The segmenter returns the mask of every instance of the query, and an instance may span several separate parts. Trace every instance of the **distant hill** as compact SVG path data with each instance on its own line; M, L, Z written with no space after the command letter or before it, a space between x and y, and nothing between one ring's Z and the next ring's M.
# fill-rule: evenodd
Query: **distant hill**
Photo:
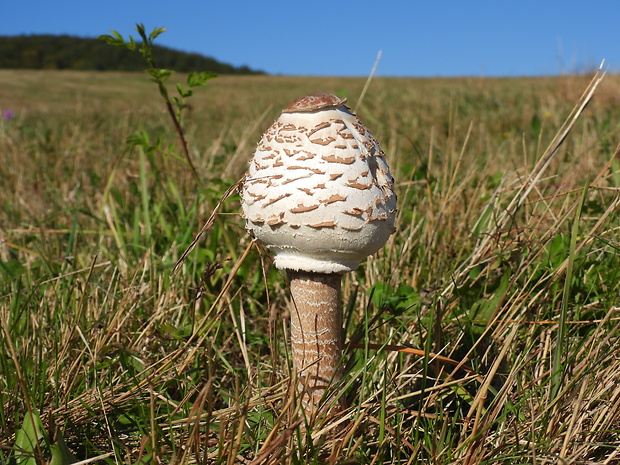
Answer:
M98 39L82 38L65 35L22 35L18 36L0 36L0 69L60 69L114 71L136 71L145 69L145 64L139 55L121 47L112 46ZM196 53L187 53L160 46L154 46L154 56L159 66L180 72L207 71L219 74L265 74L261 71L253 70L246 66L236 67Z

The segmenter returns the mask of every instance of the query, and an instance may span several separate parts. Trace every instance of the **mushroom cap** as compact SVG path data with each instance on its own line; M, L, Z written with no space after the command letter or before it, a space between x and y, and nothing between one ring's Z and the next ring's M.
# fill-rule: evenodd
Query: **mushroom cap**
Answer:
M247 229L275 255L275 266L280 269L326 273L343 273L356 269L364 258L377 252L395 230L396 197L393 188L393 181L383 153L374 137L345 105L345 100L329 94L312 94L294 101L263 135L250 162L242 188L242 210Z

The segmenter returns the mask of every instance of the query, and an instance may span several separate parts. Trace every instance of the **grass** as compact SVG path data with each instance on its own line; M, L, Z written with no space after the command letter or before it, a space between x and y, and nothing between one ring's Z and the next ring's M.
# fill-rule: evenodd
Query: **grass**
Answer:
M620 407L618 222L620 166L615 154L620 126L620 77L606 76L583 111L572 113L590 82L591 76L507 79L374 79L361 105L357 104L365 79L266 77L219 77L194 96L185 121L191 154L202 179L197 183L182 158L156 89L141 74L2 70L0 74L0 110L14 110L15 118L0 122L0 405L0 463L34 463L61 456L61 463L97 457L107 463L230 463L434 464L533 463L612 464L620 458ZM396 181L399 200L398 232L384 249L343 281L346 340L356 343L346 353L347 375L342 383L352 408L305 428L295 400L288 349L286 282L244 232L236 195L226 200L204 239L172 277L170 271L228 189L242 174L260 134L293 99L318 90L345 96L384 147ZM129 136L161 140L161 150L147 151L125 143ZM463 364L456 366L431 355L437 354Z

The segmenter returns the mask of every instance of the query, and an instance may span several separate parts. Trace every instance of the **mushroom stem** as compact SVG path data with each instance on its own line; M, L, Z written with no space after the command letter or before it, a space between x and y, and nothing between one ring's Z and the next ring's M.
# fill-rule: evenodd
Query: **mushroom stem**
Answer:
M291 336L293 363L298 377L298 388L301 395L301 402L307 414L317 413L318 408L328 386L339 381L342 377L341 364L343 345L341 299L341 275L288 270L293 305L291 312Z

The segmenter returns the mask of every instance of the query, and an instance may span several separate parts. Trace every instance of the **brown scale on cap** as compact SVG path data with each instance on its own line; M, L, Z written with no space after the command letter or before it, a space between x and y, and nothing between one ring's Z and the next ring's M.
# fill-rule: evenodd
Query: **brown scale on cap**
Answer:
M296 100L283 111L283 113L304 112L310 112L321 109L343 105L346 103L346 99L342 99L332 94L320 93L315 93L300 98Z

